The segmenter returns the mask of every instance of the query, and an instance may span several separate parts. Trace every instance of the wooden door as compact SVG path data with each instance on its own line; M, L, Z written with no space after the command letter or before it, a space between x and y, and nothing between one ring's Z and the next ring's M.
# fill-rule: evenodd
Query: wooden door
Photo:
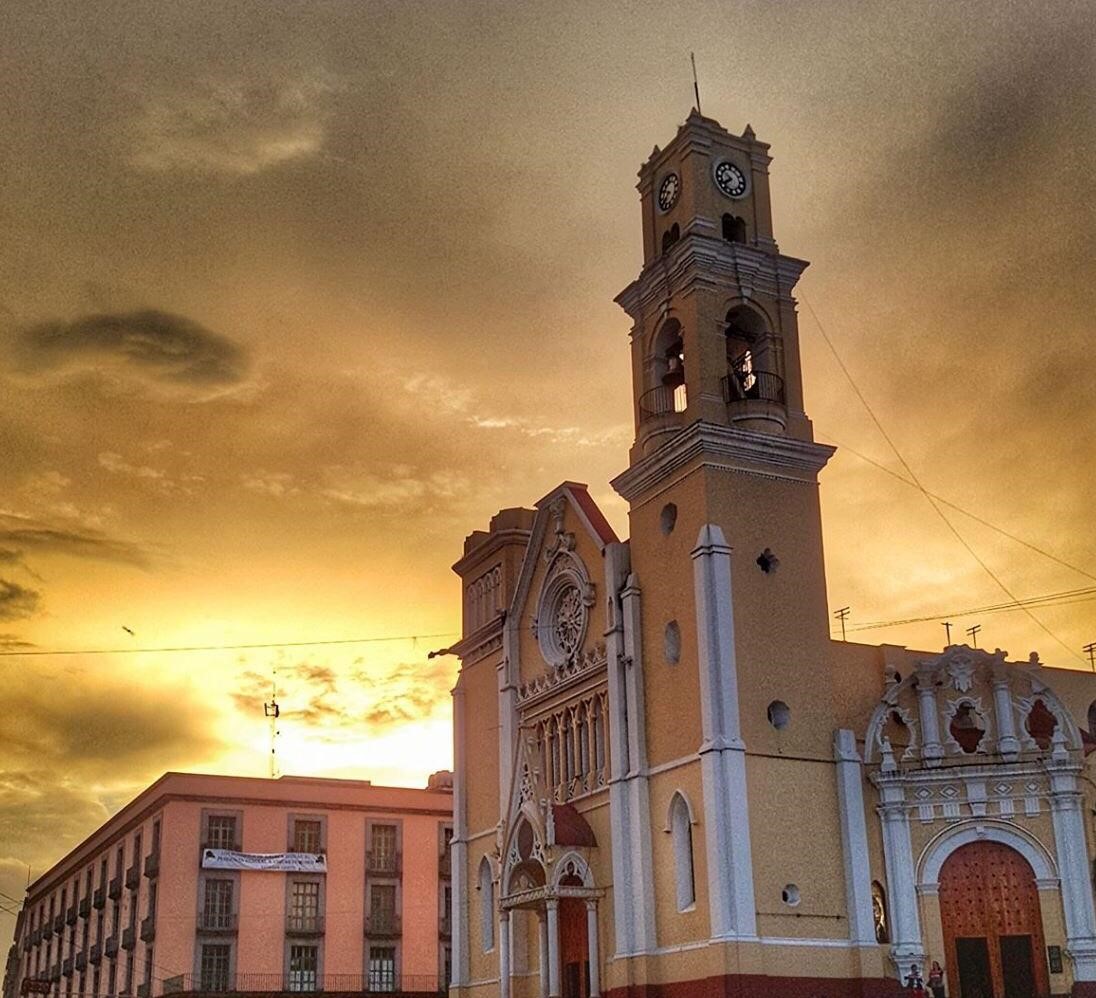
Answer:
M563 998L589 998L589 983L586 910L583 900L572 898L562 898L559 907Z
M1033 998L1048 991L1048 978L1044 955L1040 905L1034 874L1028 862L1015 850L1002 844L988 841L972 843L957 849L945 862L940 875L940 900L950 994L960 998Z

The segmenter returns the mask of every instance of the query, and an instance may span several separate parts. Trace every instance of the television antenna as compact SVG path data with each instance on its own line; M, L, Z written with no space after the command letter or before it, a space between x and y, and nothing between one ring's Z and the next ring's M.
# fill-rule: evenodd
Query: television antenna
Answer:
M277 701L276 666L272 670L272 693L270 701L263 704L264 714L270 721L270 779L276 779L278 775L276 752L277 744L277 738L280 732L278 724L280 716L280 706Z

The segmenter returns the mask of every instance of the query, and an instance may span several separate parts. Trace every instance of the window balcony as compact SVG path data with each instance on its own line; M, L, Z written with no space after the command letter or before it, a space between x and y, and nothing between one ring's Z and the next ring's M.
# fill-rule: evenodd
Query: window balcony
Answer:
M50 980L54 982L60 981L62 968L60 963L56 963L51 967L50 974Z
M286 934L296 936L318 936L324 934L324 917L320 915L287 915L286 920Z
M96 909L101 910L105 907L106 891L104 886L100 885L93 893L92 904Z
M365 934L370 938L396 937L401 935L401 918L397 913L382 910L368 913L365 922Z
M151 914L142 920L140 927L140 939L145 942L152 942L155 937L155 915Z
M638 402L640 422L646 422L656 418L677 416L685 411L687 403L685 385L659 385L646 392L640 397Z
M78 910L79 916L85 919L89 917L91 909L91 900L90 896L85 896L80 901Z
M116 932L104 939L104 953L106 957L113 958L117 956L119 948L119 940Z
M777 375L767 371L739 371L732 375L728 374L722 380L724 399L728 404L743 401L754 401L769 402L783 405L785 400L784 385L783 379Z
M197 931L208 933L233 933L237 931L238 917L236 913L230 912L204 911L198 914L197 925Z
M53 936L53 929L52 920L47 919L39 930L41 941L47 941Z
M229 842L221 841L205 841L201 843L199 855L200 859L206 849L214 849L238 852L242 851L242 844L238 839Z
M82 951L75 956L74 963L75 971L82 972L86 970L88 961L86 952Z
M158 850L155 852L151 853L145 858L144 865L144 876L151 879L158 876L160 865L160 854Z
M36 942L34 938L34 933L29 933L24 936L22 946L24 952L28 952Z
M122 874L118 873L110 880L108 890L108 896L113 900L117 900L121 897L122 891Z
M147 983L142 983L137 986L136 991L137 998L149 998L151 986Z
M135 927L131 925L125 928L122 933L121 945L123 949L130 950L134 950L136 939L136 934Z
M78 906L76 901L74 901L69 907L66 912L65 920L70 926L75 924L77 919Z
M62 976L67 977L71 977L73 972L74 961L72 957L67 957L62 962Z
M88 959L92 965L98 965L101 961L103 953L103 945L101 941L93 944L90 948Z
M126 889L135 890L139 887L140 879L140 868L139 863L135 861L126 871L125 882Z
M367 850L367 872L372 875L391 876L399 876L402 872L402 854L398 852L380 852L372 850Z

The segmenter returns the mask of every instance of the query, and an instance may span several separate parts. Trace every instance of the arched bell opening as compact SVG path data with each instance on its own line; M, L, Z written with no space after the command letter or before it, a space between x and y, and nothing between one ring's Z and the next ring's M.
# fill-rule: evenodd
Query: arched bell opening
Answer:
M641 419L645 420L657 416L683 412L687 405L685 382L685 357L683 332L679 321L672 318L665 321L653 339L647 361L647 389L641 397L639 402Z
M747 231L744 219L728 213L722 216L722 238L727 242L743 244L747 242Z
M678 223L675 223L663 233L661 248L662 255L665 255L680 239L680 231Z
M723 381L726 402L757 400L784 404L784 383L776 369L776 358L771 336L764 318L752 308L742 305L731 308L726 314L724 330L728 373Z

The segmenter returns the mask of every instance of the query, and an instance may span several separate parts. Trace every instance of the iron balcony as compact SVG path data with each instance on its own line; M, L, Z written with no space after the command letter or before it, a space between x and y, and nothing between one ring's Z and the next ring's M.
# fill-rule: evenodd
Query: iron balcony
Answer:
M103 945L101 941L97 941L90 948L88 959L92 965L98 965L101 961L103 953Z
M148 878L156 878L159 872L160 862L160 853L158 849L157 851L149 854L146 858L144 864L144 875Z
M119 872L110 880L108 890L108 895L112 900L116 900L121 897L122 889L122 874Z
M131 925L126 927L122 933L121 945L123 949L130 950L134 949L135 945L136 937L135 927Z
M367 872L374 875L399 876L402 871L402 854L398 852L380 852L372 850L367 850Z
M135 860L135 862L127 869L125 879L125 885L127 889L134 890L138 888L140 881L140 869L139 862Z
M381 910L367 914L365 922L365 933L369 938L392 937L401 935L401 917L394 912Z
M197 931L208 933L233 933L237 931L237 913L229 912L203 911L198 914Z
M155 937L155 914L151 914L142 920L140 927L140 937L143 942L152 942Z
M317 936L324 934L324 917L320 915L287 915L286 920L286 934L296 936Z
M106 892L105 887L101 884L93 893L92 903L95 908L100 910L105 907Z
M91 900L90 896L85 896L80 900L78 909L80 917L87 919L89 917L91 909Z

